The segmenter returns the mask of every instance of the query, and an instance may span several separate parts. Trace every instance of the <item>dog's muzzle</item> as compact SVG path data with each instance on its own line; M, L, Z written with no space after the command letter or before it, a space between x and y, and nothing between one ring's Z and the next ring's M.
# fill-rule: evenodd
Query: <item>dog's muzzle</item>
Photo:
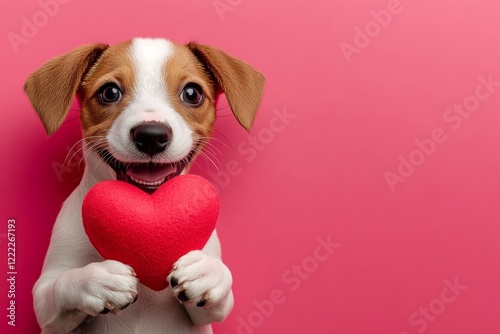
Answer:
M187 156L180 160L172 163L162 163L152 162L153 157L165 151L171 143L173 134L171 127L163 122L151 121L139 124L130 130L130 138L138 151L150 157L151 161L125 163L117 159L106 149L100 150L99 153L102 158L116 173L118 180L125 181L134 185L149 193L153 192L161 185L170 179L181 174L185 167L189 164L196 152L196 145Z

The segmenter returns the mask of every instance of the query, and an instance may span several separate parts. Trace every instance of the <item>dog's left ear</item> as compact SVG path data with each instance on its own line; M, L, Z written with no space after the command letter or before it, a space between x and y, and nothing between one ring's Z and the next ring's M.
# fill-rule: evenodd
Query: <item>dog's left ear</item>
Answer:
M192 42L186 45L192 52L216 81L218 85L217 89L224 91L232 111L239 123L248 131L249 131L256 115L263 91L265 79L263 75L244 62L229 55L211 46L199 44Z

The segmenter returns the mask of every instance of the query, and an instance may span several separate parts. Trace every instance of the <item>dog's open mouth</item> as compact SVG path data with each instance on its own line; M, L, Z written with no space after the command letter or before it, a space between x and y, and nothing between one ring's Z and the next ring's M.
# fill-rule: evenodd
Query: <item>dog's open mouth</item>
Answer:
M152 193L165 182L180 174L190 161L194 155L194 150L189 153L185 158L179 161L171 163L138 162L130 163L123 163L112 156L108 150L100 150L99 154L107 164L113 168L117 175L117 179L134 185L151 194Z
M130 183L148 192L154 192L157 188L168 180L180 174L185 166L179 163L164 164L148 163L139 163L128 166L128 167L117 172L117 179L125 181Z

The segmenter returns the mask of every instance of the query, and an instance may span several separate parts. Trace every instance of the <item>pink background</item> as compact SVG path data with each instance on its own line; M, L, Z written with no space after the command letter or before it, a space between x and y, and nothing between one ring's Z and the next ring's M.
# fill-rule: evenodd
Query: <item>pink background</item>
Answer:
M500 2L492 0L402 0L398 5L394 0L280 1L204 0L117 2L71 0L45 21L38 1L2 0L0 11L2 56L0 64L1 112L1 263L6 263L6 219L17 219L17 327L6 327L7 287L1 279L1 333L37 333L37 327L32 309L31 288L39 274L53 223L61 204L78 182L77 158L72 160L70 170L58 176L52 166L63 163L69 147L80 138L76 109L55 136L48 138L22 90L23 81L42 63L81 44L100 41L114 43L136 36L164 36L183 43L192 40L214 45L254 65L267 76L266 92L251 135L257 137L258 148L251 148L249 136L232 117L225 101L221 101L215 144L222 153L217 156L227 184L214 180L216 169L200 159L196 171L219 185L222 210L218 226L226 262L233 272L236 307L225 323L214 325L215 333L383 333L387 334L440 333L499 333L500 289L500 205L500 86L480 87L479 77L500 81ZM32 23L35 16L40 27L16 49L9 42L8 33L21 34L25 16ZM385 172L397 174L401 159L414 161L417 167L402 166L400 180L390 188ZM332 254L316 252L319 237L338 243ZM465 102L473 112L465 119L447 110ZM276 129L275 110L291 114L295 118ZM213 3L232 3L220 16ZM357 48L349 57L342 53L347 44ZM455 293L446 286L456 281L461 287ZM429 143L433 131L441 132L435 144ZM414 141L424 142L427 156ZM369 36L361 36L359 30L368 29Z

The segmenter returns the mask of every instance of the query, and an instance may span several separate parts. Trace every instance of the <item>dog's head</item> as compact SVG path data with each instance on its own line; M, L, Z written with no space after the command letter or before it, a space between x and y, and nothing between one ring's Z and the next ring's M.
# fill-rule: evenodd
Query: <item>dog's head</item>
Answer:
M114 171L119 179L129 182L151 192L167 180L181 173L190 163L194 157L207 144L215 122L215 104L218 94L224 92L235 117L246 130L250 129L259 104L264 84L264 77L247 64L213 47L194 43L180 45L164 39L144 39L140 38L110 46L102 44L86 45L49 61L27 79L25 90L49 135L58 129L68 114L75 93L81 104L81 121L86 149L97 153Z

